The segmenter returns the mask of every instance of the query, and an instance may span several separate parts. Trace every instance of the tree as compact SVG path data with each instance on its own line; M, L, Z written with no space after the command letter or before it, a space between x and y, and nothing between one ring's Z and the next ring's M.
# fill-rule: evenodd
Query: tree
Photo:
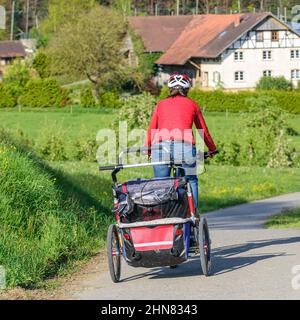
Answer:
M113 7L120 11L124 16L128 16L131 15L131 0L117 0L113 2Z
M126 32L126 22L120 14L114 10L105 7L97 6L88 13L84 13L79 16L76 22L69 22L62 27L55 35L50 42L46 53L49 57L50 67L53 73L57 75L66 75L79 78L85 76L94 84L95 92L98 98L101 87L120 83L120 79L126 74L126 64L124 61L124 55L122 51L124 39Z
M84 0L86 1L78 0L48 0L48 16L41 24L40 30L46 35L50 36L59 30L60 27L67 21L71 23L77 20L77 17L89 11L95 6L95 0Z
M40 51L36 54L36 55L33 61L32 66L38 73L41 78L45 78L49 77L50 73L49 72L49 63L47 55L44 52Z

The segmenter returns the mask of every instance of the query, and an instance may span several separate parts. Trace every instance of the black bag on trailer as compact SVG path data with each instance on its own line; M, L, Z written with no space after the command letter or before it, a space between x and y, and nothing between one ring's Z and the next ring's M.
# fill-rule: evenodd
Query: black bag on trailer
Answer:
M183 218L187 217L188 211L188 204L186 190L186 181L184 177L174 178L166 177L168 178L155 178L148 180L136 179L138 180L131 180L118 186L115 190L118 196L119 204L117 210L122 223L132 223L157 219L178 217Z

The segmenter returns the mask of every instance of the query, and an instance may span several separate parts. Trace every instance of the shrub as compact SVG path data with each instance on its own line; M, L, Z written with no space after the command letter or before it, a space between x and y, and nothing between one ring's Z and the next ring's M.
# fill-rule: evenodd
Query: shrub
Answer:
M95 138L82 138L76 142L75 145L75 152L74 159L79 160L96 161L97 143Z
M142 93L144 94L137 95L130 97L124 101L122 106L120 110L119 116L117 121L127 121L128 129L138 128L142 128L146 129L148 127L151 116L153 111L156 104L156 100L151 94L147 93ZM115 127L119 123L114 123Z
M10 65L6 68L3 79L3 83L9 85L12 90L12 92L16 98L19 97L22 93L27 83L30 79L31 75L30 73L30 69L21 61L17 59Z
M0 83L0 108L9 108L14 107L17 105L17 101L16 97L14 93L13 87L10 85L6 85L2 83Z
M87 87L82 89L81 88L80 95L80 103L82 107L86 108L95 107L96 105L96 101L93 95L91 88Z
M43 52L39 51L36 55L33 62L33 67L38 73L41 78L46 78L50 76L49 63L49 61L47 55Z
M121 102L118 94L116 91L112 90L113 91L107 91L101 94L100 97L99 104L101 107L108 108L118 108L121 106Z
M30 78L30 72L28 67L21 61L17 59L12 64L7 67L5 73L4 72L3 82L6 83L12 83L17 85L21 87L24 87L29 80Z
M250 108L250 112L242 114L238 127L233 132L231 140L224 143L218 144L221 152L213 161L227 164L249 166L253 165L275 167L286 167L296 165L296 151L290 147L288 138L285 113L282 109L278 108L276 99L266 96L260 96L256 98L251 98L247 100Z
M52 136L48 136L46 140L38 147L38 150L42 158L51 161L63 161L68 159L65 148L64 140L61 138L55 135L50 135Z
M273 151L270 155L268 163L268 167L289 167L293 166L295 158L296 158L296 151L290 147L289 142L286 138L286 134L282 128L276 138Z
M262 76L256 86L257 89L264 90L291 90L293 86L292 87L292 82L284 78L286 77L282 76L274 77Z
M19 100L19 103L21 106L28 107L62 107L66 105L68 101L67 92L65 89L61 88L56 80L48 78L49 79L33 79L28 82L25 87L22 95Z

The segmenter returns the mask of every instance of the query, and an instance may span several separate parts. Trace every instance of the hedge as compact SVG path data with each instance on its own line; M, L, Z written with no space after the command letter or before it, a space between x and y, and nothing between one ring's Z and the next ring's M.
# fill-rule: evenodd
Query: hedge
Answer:
M19 100L19 104L24 107L37 107L41 108L46 107L61 107L66 105L68 100L67 95L67 91L61 88L56 80L48 78L49 79L33 79L28 82L25 87L24 91Z
M10 108L11 107L15 107L17 104L17 100L14 94L13 86L0 83L0 108L6 108L6 107Z
M87 108L91 108L96 106L96 101L93 95L93 93L90 87L85 87L80 90L80 103L82 107Z
M228 92L220 90L209 91L205 91L198 89L191 89L189 93L189 97L197 102L199 106L208 111L218 111L222 112L227 111L231 112L248 111L249 109L249 103L247 100L250 98L255 98L261 96L261 95L270 96L276 99L279 107L291 113L300 114L300 92L296 91L286 91L272 90L264 91L260 90L254 91L250 91ZM160 97L162 99L166 97L168 93L167 90L162 90Z

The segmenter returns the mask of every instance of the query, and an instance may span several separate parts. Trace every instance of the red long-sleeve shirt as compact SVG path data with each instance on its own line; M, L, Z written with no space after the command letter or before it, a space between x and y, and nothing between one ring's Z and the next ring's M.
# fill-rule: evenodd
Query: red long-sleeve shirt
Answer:
M209 132L202 114L199 108L195 102L189 98L178 95L176 96L167 98L163 100L159 101L153 113L147 133L147 137L145 145L150 147L152 145L160 141L171 140L188 142L194 144L195 142L192 130L193 122L197 129L202 129L204 134L204 141L210 151L215 151L216 147L212 138Z

